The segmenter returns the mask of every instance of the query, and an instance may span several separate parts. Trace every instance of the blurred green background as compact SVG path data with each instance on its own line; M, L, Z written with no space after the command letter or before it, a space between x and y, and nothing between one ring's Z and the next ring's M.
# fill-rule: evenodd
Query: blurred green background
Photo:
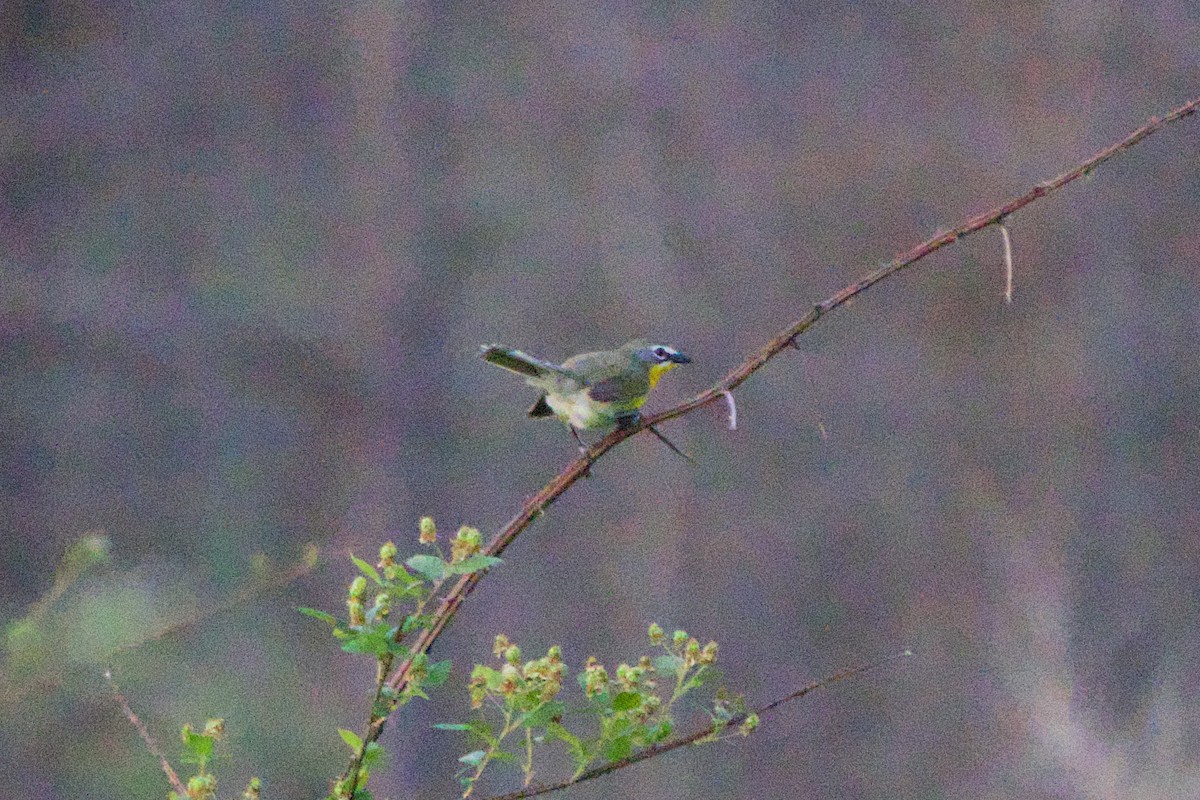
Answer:
M1200 6L1189 0L998 3L213 3L5 2L0 15L0 618L10 622L0 674L0 797L162 797L166 783L99 677L106 665L171 756L180 724L225 716L230 757L216 764L227 796L259 773L268 798L319 797L346 761L335 727L360 728L374 671L368 662L339 653L323 625L294 613L298 604L338 610L352 572L347 552L369 555L388 537L414 548L418 516L494 531L575 453L562 427L524 418L531 391L475 358L480 342L502 341L554 359L648 335L694 357L659 386L652 409L702 390L808 307L894 254L1069 167L1199 91ZM635 659L650 620L720 640L729 684L759 702L847 665L913 648L919 657L788 706L748 740L675 754L573 790L578 798L1180 798L1200 795L1200 361L1200 121L1188 119L1012 220L1017 299L1004 306L1000 235L993 230L959 243L830 318L739 390L740 429L730 432L715 406L664 427L699 462L693 467L644 435L623 444L518 540L437 647L459 666L431 703L411 706L382 739L394 758L371 781L378 797L449 798L462 741L429 725L466 716L466 663L489 659L492 635L503 631L533 653L560 642L569 661ZM52 597L56 570L72 541L98 528L112 538L111 561ZM481 791L511 789L517 777L501 770ZM301 574L306 544L320 547L318 567Z

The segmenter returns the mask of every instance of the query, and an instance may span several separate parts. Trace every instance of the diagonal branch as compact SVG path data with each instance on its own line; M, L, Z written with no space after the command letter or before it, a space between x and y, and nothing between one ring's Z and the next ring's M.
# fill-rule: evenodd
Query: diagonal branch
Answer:
M819 689L879 667L896 659L913 655L909 650L896 655L856 667L846 668L800 688L786 695L720 723L649 747L625 758L589 770L572 779L553 784L538 785L510 793L491 797L485 800L521 800L563 789L578 783L597 778L643 761L738 728L752 715L760 716L788 703L803 697Z
M1155 117L1120 141L1101 150L1075 167L1035 186L1025 193L921 243L814 306L803 316L784 329L711 388L658 414L643 417L638 424L612 431L590 449L587 455L576 459L526 502L519 513L489 541L483 552L495 556L501 554L525 528L588 472L590 464L628 438L653 425L682 416L723 398L742 384L826 315L869 289L937 251L969 235L1002 222L1005 218L1091 172L1106 161L1123 153L1168 125L1196 113L1200 106L1200 96L1159 117ZM485 573L479 572L460 577L445 595L428 628L424 629L412 647L413 654L426 653L442 633ZM388 677L388 687L398 692L407 686L411 657ZM372 719L365 732L364 742L376 741L386 724L387 716ZM343 778L354 776L350 783L352 792L361 763L361 755L348 766Z
M120 691L110 670L105 670L104 676L124 714L137 731L150 753L159 759L161 768L175 792L180 798L188 797L187 789L174 770L144 723L132 709L128 701Z

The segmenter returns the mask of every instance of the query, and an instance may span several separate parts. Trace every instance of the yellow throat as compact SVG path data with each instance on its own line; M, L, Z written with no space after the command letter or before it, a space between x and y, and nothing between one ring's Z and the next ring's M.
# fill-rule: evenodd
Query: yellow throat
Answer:
M648 375L649 387L653 389L662 375L678 365L673 362L665 362L667 363L655 364L650 367Z

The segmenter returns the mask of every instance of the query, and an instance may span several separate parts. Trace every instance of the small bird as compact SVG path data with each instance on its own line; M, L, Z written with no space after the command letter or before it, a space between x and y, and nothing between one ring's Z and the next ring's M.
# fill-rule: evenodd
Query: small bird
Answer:
M542 394L528 411L529 417L540 418L554 416L566 424L583 452L589 451L578 433L578 429L592 429L615 425L624 428L637 423L642 405L663 374L680 364L690 363L691 359L674 348L638 339L629 342L614 350L584 353L568 358L560 366L535 357L516 349L496 344L481 346L481 357L487 362L524 376L527 384L541 390ZM689 458L651 425L650 430L680 456Z

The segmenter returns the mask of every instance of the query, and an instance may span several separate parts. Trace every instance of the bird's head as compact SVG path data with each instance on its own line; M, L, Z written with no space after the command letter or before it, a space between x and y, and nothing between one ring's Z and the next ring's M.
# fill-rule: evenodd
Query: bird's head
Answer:
M680 364L690 363L691 359L673 347L659 344L653 344L645 340L634 340L624 345L621 349L629 351L636 361L644 365L648 372L651 388L656 384L661 375Z

